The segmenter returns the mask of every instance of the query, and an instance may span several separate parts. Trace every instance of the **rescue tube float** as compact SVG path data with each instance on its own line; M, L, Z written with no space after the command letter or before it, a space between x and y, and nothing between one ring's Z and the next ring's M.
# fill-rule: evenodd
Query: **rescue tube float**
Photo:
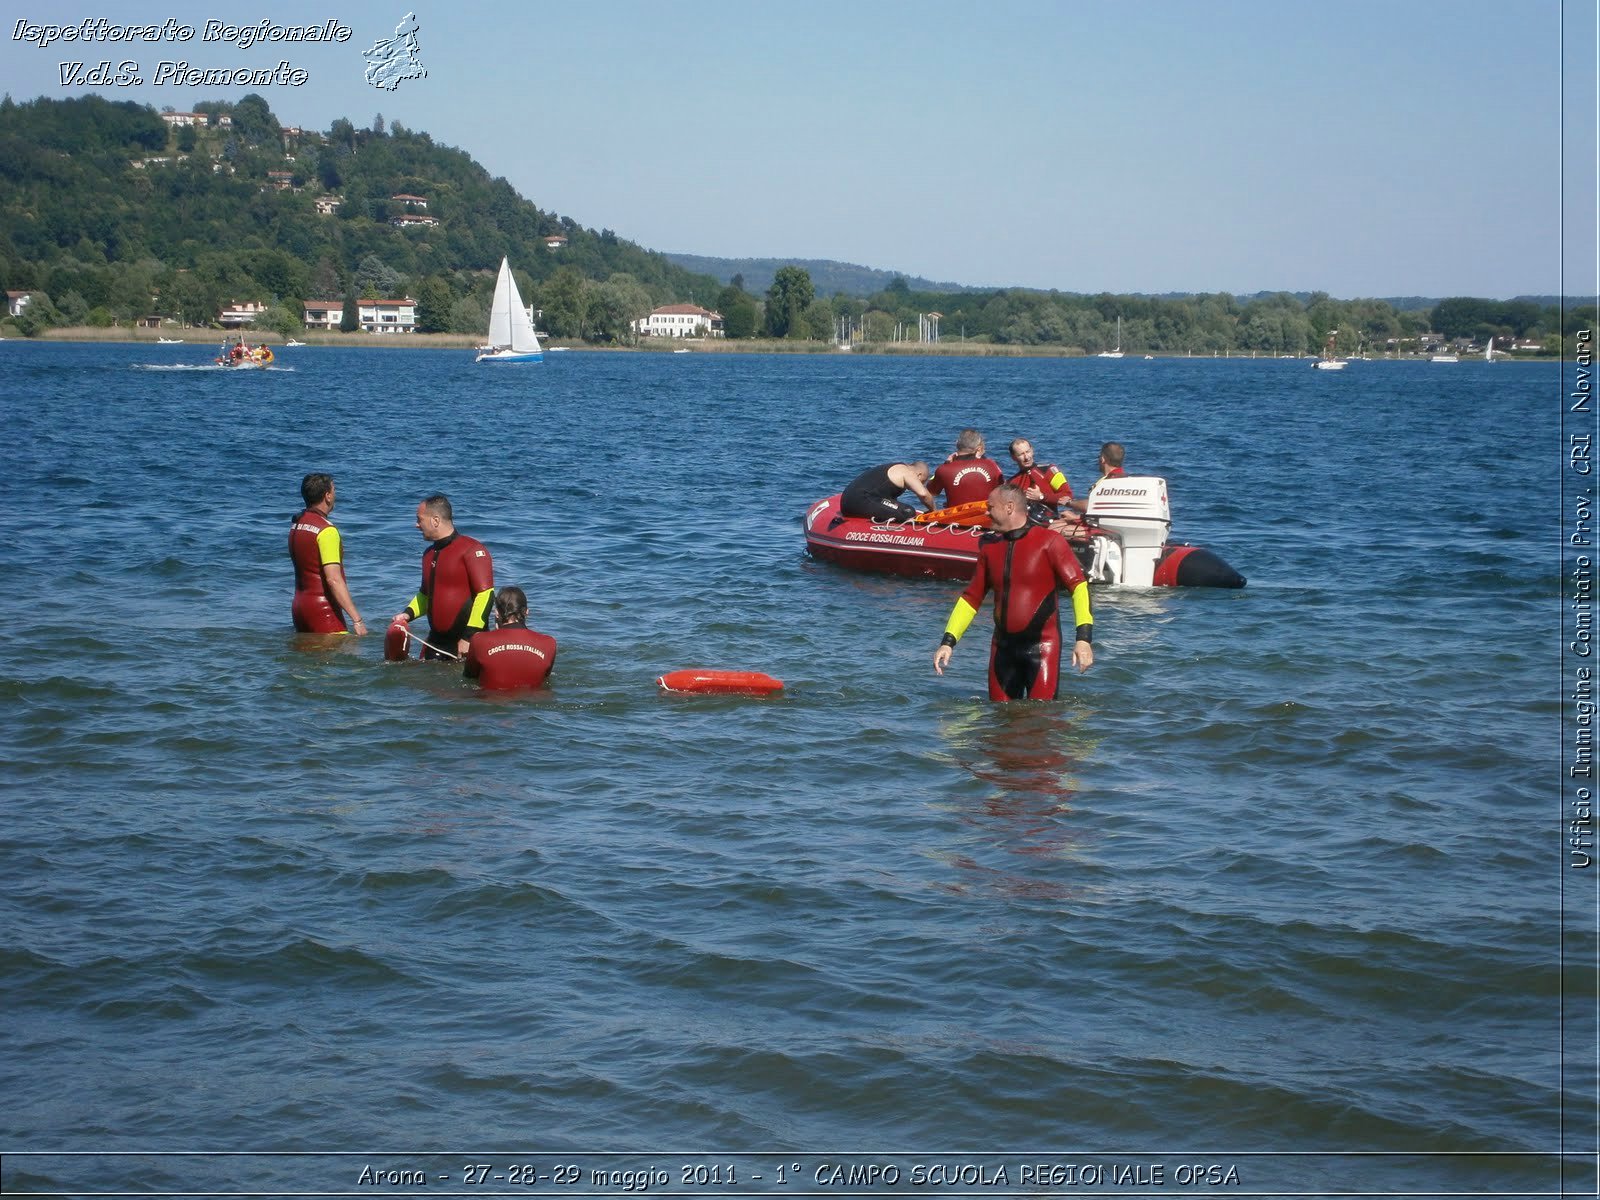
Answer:
M1191 586L1243 588L1247 580L1210 550L1169 540L1171 521L1165 478L1154 476L1123 476L1099 481L1090 492L1083 524L1069 540L1091 583L1127 586ZM985 528L976 524L974 505L964 505L902 521L844 516L838 494L811 504L802 518L808 551L813 558L857 570L913 577L966 581L970 579Z
M761 672L702 669L684 669L667 673L659 677L656 682L665 691L702 694L733 694L766 695L783 689L784 683Z
M407 644L409 633L407 622L392 621L386 631L384 641L384 658L388 661L404 661L409 657Z

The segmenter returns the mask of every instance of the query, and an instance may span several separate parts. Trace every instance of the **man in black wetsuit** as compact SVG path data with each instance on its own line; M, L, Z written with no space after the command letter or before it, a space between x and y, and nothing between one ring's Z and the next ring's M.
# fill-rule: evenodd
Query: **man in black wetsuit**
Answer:
M846 516L902 520L911 520L919 511L899 500L905 490L913 491L924 503L927 511L934 511L939 506L926 485L931 473L927 462L887 463L862 472L845 489L841 497L841 513Z

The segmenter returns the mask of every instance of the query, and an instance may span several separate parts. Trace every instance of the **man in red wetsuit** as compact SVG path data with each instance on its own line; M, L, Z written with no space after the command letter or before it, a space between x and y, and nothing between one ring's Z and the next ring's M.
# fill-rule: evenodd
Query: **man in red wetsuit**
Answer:
M1038 466L1033 446L1026 438L1017 438L1010 445L1009 452L1019 470L1008 482L1022 490L1027 500L1045 505L1054 512L1063 502L1072 498L1073 492L1065 475L1054 465Z
M549 636L526 628L527 602L523 591L516 587L504 587L497 592L494 603L497 629L472 635L464 666L464 677L475 679L486 689L538 688L553 668L557 649L555 640Z
M488 551L479 541L455 531L450 500L442 494L433 494L418 503L416 527L431 544L423 554L421 587L409 604L393 620L406 622L426 614L431 628L422 652L425 658L437 657L440 651L457 658L466 656L470 634L485 628L494 588L492 561Z
M344 617L347 612L358 636L367 630L350 594L344 572L340 531L327 519L337 499L334 481L328 474L314 473L304 476L301 487L305 508L294 520L288 536L288 552L295 569L295 590L292 603L292 619L297 632L348 633Z
M934 658L935 671L942 675L956 645L976 614L986 592L993 590L995 622L988 679L991 700L1057 698L1061 660L1060 627L1057 608L1057 587L1067 588L1071 594L1076 630L1071 662L1081 672L1093 665L1092 624L1087 582L1074 554L1062 537L1027 520L1027 501L1020 489L1004 484L992 492L987 503L994 533L982 541L972 581L955 603Z
M992 489L1004 481L1004 474L997 462L985 456L985 439L976 429L968 428L959 433L954 454L936 469L927 487L933 495L944 493L946 507L987 499Z
M1099 456L1100 477L1096 480L1096 484L1107 479L1127 476L1122 464L1125 458L1125 448L1121 443L1107 442L1102 445ZM1067 532L1063 527L1077 525L1076 514L1084 513L1088 504L1088 494L1081 498L1072 497L1070 493L1061 503L1065 511L1061 520L1052 523L1052 527L1061 532Z

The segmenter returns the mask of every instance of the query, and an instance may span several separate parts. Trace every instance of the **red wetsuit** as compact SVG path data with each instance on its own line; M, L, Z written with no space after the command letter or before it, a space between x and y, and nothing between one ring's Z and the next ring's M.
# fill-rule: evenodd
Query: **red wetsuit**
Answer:
M488 550L475 539L456 532L429 545L423 555L421 587L406 609L414 617L427 615L430 626L427 644L455 654L457 643L485 627L494 587L492 561Z
M1079 639L1090 640L1092 625L1086 578L1065 539L1038 525L1029 525L984 539L971 583L957 601L946 631L947 640L958 639L980 606L986 592L994 590L995 623L989 670L990 699L1056 699L1060 672L1061 639L1056 592L1059 586L1071 591Z
M342 612L328 587L323 568L329 565L342 565L342 547L339 532L321 512L308 509L295 518L288 535L288 551L295 568L295 590L292 603L292 616L295 629L300 632L331 633L348 633Z
M464 665L464 676L478 680L485 689L537 688L542 684L552 668L556 657L556 642L552 637L520 626L505 626L495 630L476 633L472 637Z
M987 500L990 492L1004 480L1003 471L993 459L979 456L959 456L938 466L928 484L929 492L937 496L943 491L946 506L950 507L974 501Z
M1062 501L1073 498L1073 492L1064 474L1054 465L1042 467L1036 465L1013 476L1009 482L1026 492L1029 487L1038 487L1043 495L1043 503L1054 509L1058 508Z

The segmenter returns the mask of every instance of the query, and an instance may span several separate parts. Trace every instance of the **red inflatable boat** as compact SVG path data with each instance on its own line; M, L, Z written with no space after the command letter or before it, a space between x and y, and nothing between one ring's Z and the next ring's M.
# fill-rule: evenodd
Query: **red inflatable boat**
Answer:
M1072 539L1073 548L1091 582L1127 586L1167 586L1244 587L1246 579L1214 553L1199 547L1167 540L1171 522L1164 478L1148 476L1127 476L1101 481L1091 491L1082 535ZM907 522L842 515L839 494L811 504L802 517L807 548L813 558L856 570L916 577L964 581L970 579L985 528L966 523L971 517L962 513L954 522L940 521L935 513Z

